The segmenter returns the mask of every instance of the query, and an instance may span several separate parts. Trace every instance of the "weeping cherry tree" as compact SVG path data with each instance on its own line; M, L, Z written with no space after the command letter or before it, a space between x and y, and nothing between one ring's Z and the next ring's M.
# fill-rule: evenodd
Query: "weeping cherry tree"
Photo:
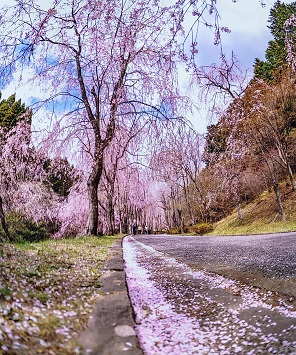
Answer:
M89 210L87 223L85 229L85 234L97 234L98 220L98 188L102 175L105 151L114 138L118 119L140 113L149 117L153 116L159 119L167 119L178 116L176 104L180 96L177 89L177 78L175 61L178 56L176 50L175 36L181 29L179 10L180 5L163 6L161 1L155 0L135 1L101 0L56 0L42 5L36 0L16 1L14 6L4 8L0 22L1 35L0 40L0 63L2 83L8 82L18 74L21 81L27 73L32 86L37 84L46 94L46 104L51 100L55 102L55 106L66 114L68 127L84 133L90 143L91 165L87 184L88 188ZM170 110L162 110L165 105ZM182 108L180 101L177 108Z

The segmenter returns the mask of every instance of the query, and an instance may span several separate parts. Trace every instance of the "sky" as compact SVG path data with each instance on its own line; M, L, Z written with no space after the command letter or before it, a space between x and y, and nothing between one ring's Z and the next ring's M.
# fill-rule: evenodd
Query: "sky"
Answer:
M223 50L228 56L233 51L241 63L241 66L251 74L255 58L264 59L265 51L268 45L268 41L272 39L269 29L267 29L269 13L275 1L269 0L264 0L265 6L260 6L260 0L236 0L235 4L232 0L217 0L217 6L220 16L221 25L229 28L232 33L224 33L222 38ZM198 56L199 64L204 65L209 65L213 63L220 63L219 50L213 43L213 36L209 29L201 28L197 39L199 52ZM200 133L204 133L208 124L212 122L207 121L207 107L203 107L198 110L195 110L193 114L188 116L194 127ZM16 92L17 98L21 98L28 106L32 91L30 87L26 86L16 88L15 84L11 83L8 87L2 90L2 98L6 98L10 95ZM184 72L180 73L181 81L185 82L188 80L185 76ZM13 0L0 0L0 7L6 4ZM282 1L287 4L294 2L292 0ZM197 96L196 93L191 92L193 96ZM36 96L36 90L34 90L34 96Z
M229 56L233 52L237 57L243 69L248 71L251 76L253 72L253 65L256 57L264 61L265 58L265 51L272 36L268 27L268 21L270 10L276 1L268 0L264 0L265 6L262 7L259 0L239 0L235 3L230 0L217 0L217 6L220 16L221 25L229 28L232 32L223 34L222 41L223 51ZM220 62L220 52L218 47L213 45L213 41L210 32L206 29L202 29L199 34L198 42L199 46L199 65L207 65ZM197 111L189 118L195 129L200 133L204 133L208 124L213 123L207 119L207 107L204 107ZM294 2L289 0L281 2L288 4Z
M267 27L270 10L275 1L264 0L266 5L262 7L259 0L239 0L235 3L230 0L217 0L217 6L221 19L221 26L228 27L231 31L231 33L224 33L222 40L223 50L229 54L233 51L238 57L242 64L246 68L251 68L256 57L264 59L265 50L270 39L272 38L269 30ZM215 52L215 45L210 48L205 38L201 38L200 46L201 44L200 53L205 53L205 58L201 58L206 62L208 62L212 59L216 59L219 54L217 50ZM285 1L285 3L290 3L293 1Z

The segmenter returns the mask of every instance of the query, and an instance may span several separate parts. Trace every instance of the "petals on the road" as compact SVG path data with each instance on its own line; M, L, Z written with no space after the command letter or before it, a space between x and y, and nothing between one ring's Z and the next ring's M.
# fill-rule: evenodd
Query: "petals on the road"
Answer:
M270 296L255 288L227 278L201 270L197 272L184 264L136 240L132 237L125 237L123 244L126 276L130 295L136 316L137 331L142 348L147 355L189 354L256 354L260 353L289 354L296 352L296 312L281 299L275 305L266 302Z

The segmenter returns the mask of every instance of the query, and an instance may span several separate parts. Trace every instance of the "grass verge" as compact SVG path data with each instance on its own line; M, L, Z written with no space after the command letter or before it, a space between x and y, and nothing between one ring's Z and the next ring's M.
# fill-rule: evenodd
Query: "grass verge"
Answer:
M102 273L104 261L108 258L108 251L118 237L93 237L63 240L51 240L43 242L4 246L4 255L0 256L0 355L4 354L17 355L30 354L67 355L79 354L83 351L77 340L77 336L86 326L96 300L100 294L100 286L98 279Z
M224 219L215 224L213 232L209 233L209 235L239 235L250 234L273 233L296 231L296 207L295 203L296 199L296 191L291 191L283 182L280 186L283 206L286 214L286 218L284 221L280 215L274 192L265 191L253 202L245 206L242 210L242 220L239 219L237 211L235 211Z
M262 219L257 220L252 223L248 224L241 224L236 220L233 221L232 217L224 220L221 224L217 223L216 227L213 232L207 235L243 235L254 234L275 233L290 232L296 230L296 221L288 221L270 222Z

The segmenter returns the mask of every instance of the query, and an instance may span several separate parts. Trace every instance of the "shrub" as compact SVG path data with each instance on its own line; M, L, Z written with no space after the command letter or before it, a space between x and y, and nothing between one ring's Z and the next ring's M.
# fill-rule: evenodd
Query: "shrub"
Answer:
M200 223L193 226L189 227L190 232L193 232L194 234L203 235L214 230L213 225L211 223L207 223L203 222L205 223Z
M189 227L185 226L183 228L183 233L188 233L190 231Z
M2 287L0 287L0 298L5 298L6 296L10 296L11 292L11 291L7 285L6 285Z
M48 238L48 233L45 224L42 223L38 224L35 223L22 214L14 211L9 211L6 216L6 221L10 234L10 238L11 236L10 242L16 242L20 243L27 242L36 242L44 240ZM4 235L4 232L0 226L0 234Z

